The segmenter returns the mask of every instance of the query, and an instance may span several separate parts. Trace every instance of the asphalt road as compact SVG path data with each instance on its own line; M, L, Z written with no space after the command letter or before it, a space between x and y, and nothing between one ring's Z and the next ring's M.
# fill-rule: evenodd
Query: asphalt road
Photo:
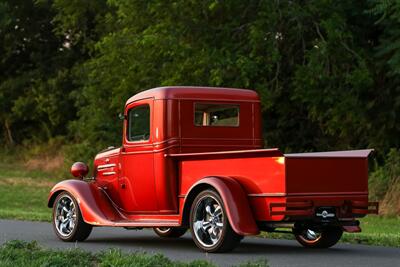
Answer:
M77 247L94 252L114 248L118 248L126 252L139 251L145 251L149 253L161 253L172 259L183 261L189 261L197 259L208 260L220 266L228 266L237 265L243 262L266 258L271 266L359 266L400 267L400 249L371 246L339 244L330 249L306 249L298 245L296 241L282 240L273 240L250 237L245 238L233 252L221 254L209 254L200 252L193 242L189 233L178 239L161 239L150 230L128 230L117 228L94 228L92 234L85 242L75 243L66 243L58 240L53 232L52 226L48 223L7 220L0 220L0 244L15 239L31 241L36 239L42 246L55 249L64 249Z

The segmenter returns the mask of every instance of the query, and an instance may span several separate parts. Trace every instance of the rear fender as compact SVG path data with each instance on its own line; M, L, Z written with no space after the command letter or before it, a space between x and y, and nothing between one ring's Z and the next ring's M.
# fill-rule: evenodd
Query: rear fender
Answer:
M71 194L75 198L78 203L83 219L87 223L93 225L110 225L110 221L115 221L119 217L118 213L114 208L106 196L94 183L90 183L80 180L67 180L60 182L53 187L49 195L48 200L48 207L52 207L57 196L61 193L65 191Z
M219 176L217 177L207 177L202 179L192 186L185 198L185 206L183 214L183 221L189 217L190 210L192 202L198 193L199 193L205 189L212 187L218 192L222 199L227 215L227 217L233 230L240 235L256 235L260 232L254 218L246 195L240 184L234 179L230 177L223 177Z

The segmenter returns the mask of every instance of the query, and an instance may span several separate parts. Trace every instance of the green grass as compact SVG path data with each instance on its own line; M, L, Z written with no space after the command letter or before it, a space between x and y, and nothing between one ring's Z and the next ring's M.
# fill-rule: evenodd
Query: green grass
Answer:
M43 171L37 170L28 170L23 167L24 166L20 164L4 163L0 163L0 178L27 178L44 179L49 180L51 176L49 173Z
M47 200L48 194L51 188L57 181L51 174L39 171L30 171L26 170L21 166L16 164L14 165L0 163L0 204L0 218L40 221L50 221L51 217L51 209L47 208ZM400 247L400 218L396 217L388 218L369 215L365 218L361 219L361 227L364 232L351 234L345 233L342 238L342 242L366 244L375 245ZM264 233L260 236L277 239L278 238L293 239L293 235L289 234Z
M342 242L362 244L376 245L385 246L400 247L400 217L393 217L389 218L370 215L365 218L361 220L361 224L362 232L353 234L345 233L342 238Z
M47 206L47 198L51 188L57 181L57 180L47 173L39 171L31 171L25 170L22 166L15 164L14 165L8 164L0 163L0 204L0 218L8 218L26 220L45 221L49 221L51 217L51 210Z
M56 250L43 249L35 242L27 242L14 240L8 242L0 247L0 266L8 267L29 266L37 267L52 266L59 267L70 266L82 266L86 267L93 266L153 266L168 267L172 266L185 267L210 267L215 265L210 262L203 260L198 260L187 262L174 261L160 254L156 254L152 255L141 252L131 253L124 253L119 250L113 249L98 253L90 253L79 249L65 250L64 251ZM268 267L267 260L244 263L238 266L249 267Z

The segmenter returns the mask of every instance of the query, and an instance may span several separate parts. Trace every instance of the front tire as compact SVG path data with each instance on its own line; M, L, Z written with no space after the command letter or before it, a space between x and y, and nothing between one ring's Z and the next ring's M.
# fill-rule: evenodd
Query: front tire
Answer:
M187 230L187 228L179 227L157 227L153 228L154 232L159 236L163 238L178 238L185 234Z
M69 193L65 191L59 194L55 200L53 207L53 221L52 219L53 228L58 238L66 242L84 241L90 234L92 230L92 225L85 223L82 217L79 207L75 198Z
M310 248L328 248L334 246L340 239L344 231L339 227L328 227L323 229L316 231L318 230L309 229L305 228L296 230L295 233L296 240L305 247Z
M190 228L193 240L199 248L206 252L224 252L233 250L240 242L243 237L235 232L233 230L226 215L224 204L218 193L212 190L205 190L198 195L193 202L190 214Z

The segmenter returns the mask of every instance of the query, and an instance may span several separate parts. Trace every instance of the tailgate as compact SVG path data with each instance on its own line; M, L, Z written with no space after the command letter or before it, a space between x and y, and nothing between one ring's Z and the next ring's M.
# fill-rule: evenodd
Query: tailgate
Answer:
M293 196L330 195L368 194L368 155L373 151L369 149L367 150L337 151L333 152L312 153L290 154L285 154L286 182L286 193Z

